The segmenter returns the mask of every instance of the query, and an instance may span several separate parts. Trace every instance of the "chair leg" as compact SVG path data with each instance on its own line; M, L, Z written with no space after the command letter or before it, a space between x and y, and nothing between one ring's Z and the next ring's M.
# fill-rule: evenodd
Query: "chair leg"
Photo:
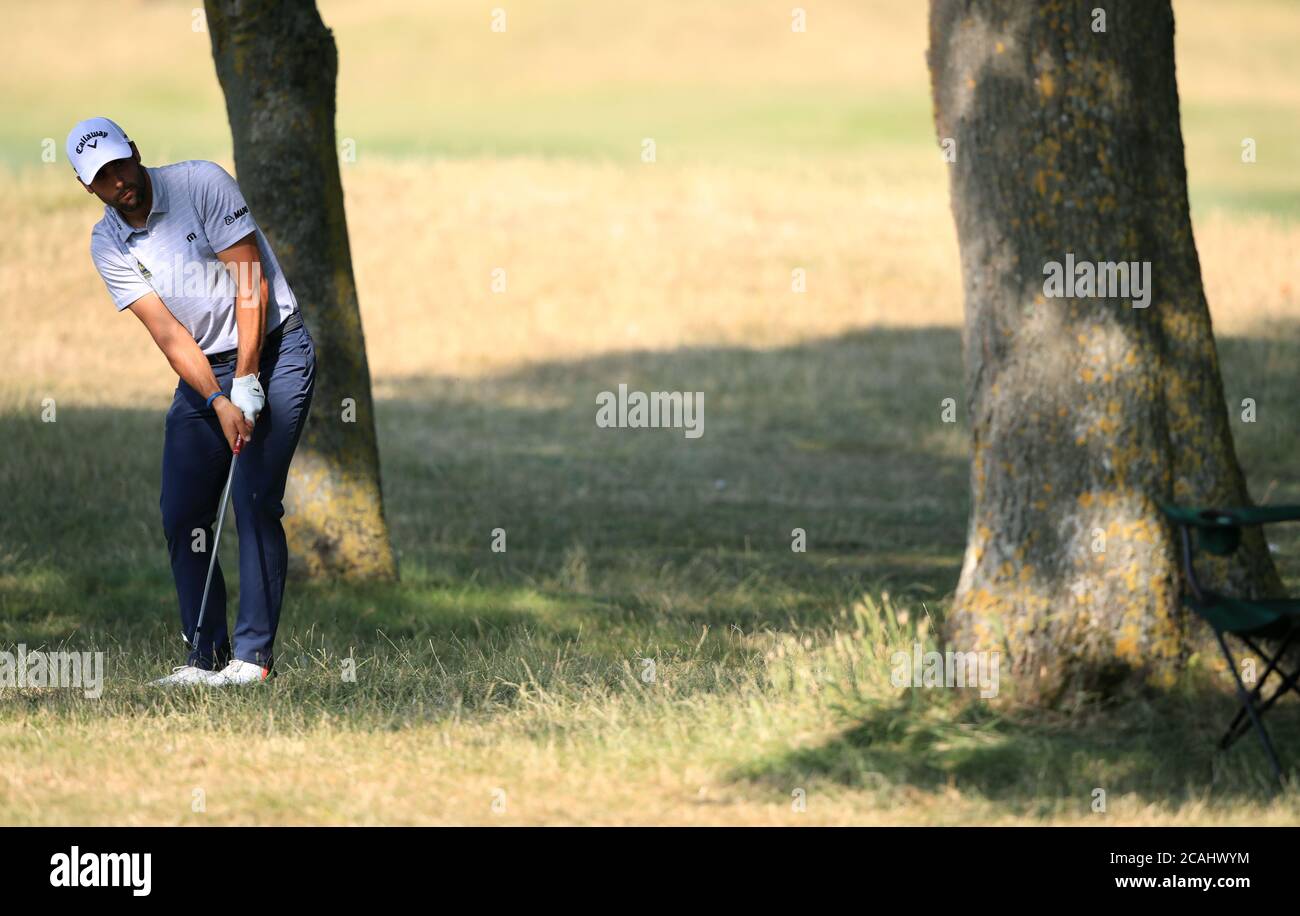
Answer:
M1266 712L1290 689L1300 693L1300 670L1287 676L1278 665L1297 632L1292 630L1283 641L1271 659L1259 646L1246 637L1239 637L1251 651L1269 663L1251 694L1252 700L1257 702L1263 699L1263 692L1267 678L1276 670L1282 681L1273 694L1257 707L1258 714L1262 716ZM1251 726L1243 721L1246 717L1246 710L1243 706L1238 711L1220 742L1220 747L1226 749L1248 731Z
M1282 770L1272 743L1257 713L1250 693L1246 689L1222 633L1215 629L1216 638L1232 672L1237 688L1239 697L1263 745L1280 788L1284 784Z
M1257 712L1261 716L1274 706L1278 700L1289 691L1294 690L1300 694L1300 669L1283 679L1278 688L1262 703L1257 708ZM1250 729L1249 722L1241 722L1245 715L1244 710L1239 710L1233 725L1221 741L1221 747L1225 748L1236 741Z
M1279 677L1284 674L1279 667L1279 663L1285 655L1289 647L1299 631L1293 627L1279 645L1271 658L1254 642L1249 638L1243 635L1238 637L1246 646L1258 656L1268 662L1265 672L1259 679L1254 693L1262 696L1264 684L1270 674L1275 670L1279 671Z

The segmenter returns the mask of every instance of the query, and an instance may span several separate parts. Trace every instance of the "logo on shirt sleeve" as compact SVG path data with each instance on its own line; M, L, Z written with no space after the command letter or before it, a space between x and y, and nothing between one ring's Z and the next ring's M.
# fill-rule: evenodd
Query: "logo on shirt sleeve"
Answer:
M144 280L148 281L152 280L151 272L136 258L136 264Z
M245 206L228 215L224 219L225 225L231 225L236 219L240 218L248 213L248 207Z

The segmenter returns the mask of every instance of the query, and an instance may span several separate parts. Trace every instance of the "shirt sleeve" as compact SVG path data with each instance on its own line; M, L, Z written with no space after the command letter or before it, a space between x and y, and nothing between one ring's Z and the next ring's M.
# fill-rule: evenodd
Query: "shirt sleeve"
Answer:
M220 253L258 228L236 182L219 164L207 161L195 160L191 168L190 189L195 209L203 226L212 251Z
M108 243L104 243L97 237L92 237L91 250L92 259L112 299L116 309L120 312L154 290L143 278L138 271L129 266L122 254Z

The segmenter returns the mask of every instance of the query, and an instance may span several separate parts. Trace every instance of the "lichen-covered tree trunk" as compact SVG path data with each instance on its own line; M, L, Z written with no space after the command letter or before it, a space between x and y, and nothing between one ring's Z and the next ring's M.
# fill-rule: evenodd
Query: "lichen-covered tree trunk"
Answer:
M1050 703L1067 690L1110 691L1139 682L1168 683L1186 656L1190 626L1179 605L1180 578L1173 534L1158 512L1157 501L1244 506L1249 500L1234 448L1189 213L1174 59L1172 10L1167 0L1102 5L1090 0L931 0L929 59L938 136L956 155L950 167L951 199L961 252L966 314L964 349L973 440L972 506L965 559L945 637L955 649L1001 649L1022 694ZM1126 295L1052 295L1045 266L1077 262L1140 262L1150 262L1150 305L1134 308L1135 290ZM1206 568L1212 586L1237 594L1274 593L1279 581L1257 528L1233 557Z
M353 578L396 577L396 565L384 516L369 371L352 268L334 130L337 49L312 0L204 0L217 74L225 95L238 180L258 223L270 240L298 300L317 349L317 385L311 412L293 466L286 496L286 527L296 568L310 575Z

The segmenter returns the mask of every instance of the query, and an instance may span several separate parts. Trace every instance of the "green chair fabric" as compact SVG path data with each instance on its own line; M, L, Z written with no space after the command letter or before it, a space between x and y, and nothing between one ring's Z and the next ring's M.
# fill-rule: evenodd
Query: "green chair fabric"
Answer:
M1255 599L1223 596L1200 586L1194 563L1194 548L1216 556L1230 556L1240 545L1242 528L1291 521L1300 521L1300 506L1213 508L1183 507L1161 504L1160 509L1180 531L1186 587L1182 595L1185 604L1210 624L1236 683L1241 707L1219 744L1224 750L1253 727L1261 741L1280 786L1284 777L1272 742L1261 718L1288 690L1300 693L1300 671L1287 674L1281 664L1290 645L1300 633L1300 599L1283 598ZM1264 672L1253 689L1248 691L1224 635L1233 635L1267 663ZM1264 699L1264 685L1275 672L1281 682L1268 698ZM1265 646L1260 640L1276 640L1275 647Z

